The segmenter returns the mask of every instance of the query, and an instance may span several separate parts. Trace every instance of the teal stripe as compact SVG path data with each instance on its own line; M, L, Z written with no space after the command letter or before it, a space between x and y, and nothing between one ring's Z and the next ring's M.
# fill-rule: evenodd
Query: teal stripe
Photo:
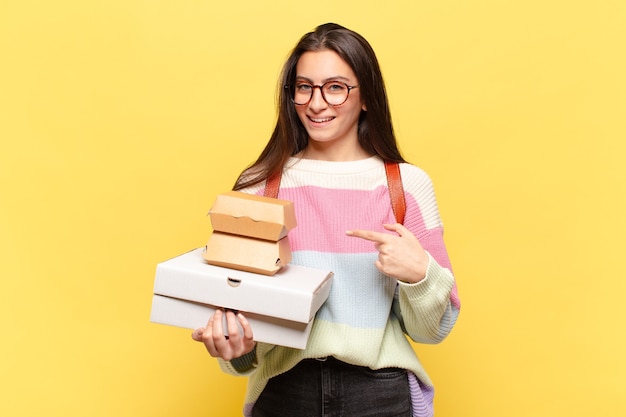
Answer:
M299 251L292 254L292 262L296 264L333 271L334 277L330 296L317 313L317 318L334 323L347 325L357 328L367 328L382 329L386 326L394 296L397 281L382 274L373 266L377 257L377 253L353 254L336 254L307 251Z

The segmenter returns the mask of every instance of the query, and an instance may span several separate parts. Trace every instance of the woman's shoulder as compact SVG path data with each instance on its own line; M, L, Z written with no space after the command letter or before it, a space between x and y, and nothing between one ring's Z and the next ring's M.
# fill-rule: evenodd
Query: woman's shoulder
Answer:
M405 187L410 186L425 187L423 186L432 187L432 182L431 178L427 172L423 169L417 166L407 162L403 162L405 163L400 163L400 170L403 183Z

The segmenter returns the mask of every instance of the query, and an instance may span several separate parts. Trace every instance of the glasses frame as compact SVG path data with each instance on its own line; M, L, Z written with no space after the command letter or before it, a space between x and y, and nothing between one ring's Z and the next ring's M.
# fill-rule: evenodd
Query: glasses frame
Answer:
M304 103L295 103L295 90L296 86L295 83L288 85L283 86L287 91L293 104L299 106L304 106L309 104L312 99L314 94L315 88L318 88L320 92L323 99L329 106L334 107L340 106L346 103L349 97L351 90L360 87L359 85L350 86L346 83L342 81L328 81L321 85L317 85L309 83L304 83L311 86L311 93L308 101ZM323 87L328 84L342 84L347 88L347 92L346 97L344 101L338 104L333 104L329 103L325 96L324 92ZM293 87L293 95L291 90Z

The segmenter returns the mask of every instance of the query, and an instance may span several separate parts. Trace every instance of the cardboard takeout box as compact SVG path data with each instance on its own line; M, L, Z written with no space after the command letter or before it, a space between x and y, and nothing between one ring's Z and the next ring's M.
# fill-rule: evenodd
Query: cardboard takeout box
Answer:
M263 323L263 332L259 336L253 327L256 340L287 346L292 346L298 338L298 346L306 342L312 319L329 294L333 278L333 272L289 264L272 277L240 270L210 265L203 259L203 249L199 248L158 264L154 284L154 294L159 297L154 297L151 318L156 322L191 328L196 326L197 321L205 321L199 327L204 326L215 308L225 308L242 311L247 317ZM181 302L170 302L175 299ZM194 321L188 318L192 316Z
M216 307L210 305L162 296L154 294L152 299L151 322L169 325L193 330L207 325L208 318L215 313ZM275 318L246 312L244 314L251 326L255 341L301 349L305 349L313 322L303 323ZM228 332L224 324L224 334ZM242 334L242 328L238 329Z
M272 276L291 261L291 250L287 234L296 224L295 213L293 205L290 201L248 194L242 192L232 191L218 195L209 213L214 230L207 243L204 257L210 264Z
M330 271L289 264L275 275L271 277L249 272L207 264L202 255L203 250L199 248L158 264L154 284L154 293L161 295L198 302L206 304L306 323L310 320L329 295L333 275Z
M209 264L267 275L273 275L290 262L292 258L288 235L277 241L271 241L217 232L213 232L207 243L203 256Z
M211 223L214 231L267 240L277 241L287 236L288 232L296 226L295 210L292 202L268 197L253 195L236 191L230 191L217 196L215 201L209 212Z

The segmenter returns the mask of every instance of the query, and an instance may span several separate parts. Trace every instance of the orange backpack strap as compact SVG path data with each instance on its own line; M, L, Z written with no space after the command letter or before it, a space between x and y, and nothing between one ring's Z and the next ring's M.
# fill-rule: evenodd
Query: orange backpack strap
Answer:
M385 161L385 167L389 192L391 201L392 209L396 218L397 223L403 224L406 209L406 205L399 164L396 162ZM281 171L271 176L267 179L264 196L268 197L277 198L281 180L282 171Z
M400 171L399 163L389 161L385 161L385 167L387 178L389 192L391 201L392 209L396 218L397 223L403 224L406 210L406 205L403 186Z
M273 198L277 198L281 180L282 170L281 170L271 176L267 179L265 188L264 192L264 196Z

